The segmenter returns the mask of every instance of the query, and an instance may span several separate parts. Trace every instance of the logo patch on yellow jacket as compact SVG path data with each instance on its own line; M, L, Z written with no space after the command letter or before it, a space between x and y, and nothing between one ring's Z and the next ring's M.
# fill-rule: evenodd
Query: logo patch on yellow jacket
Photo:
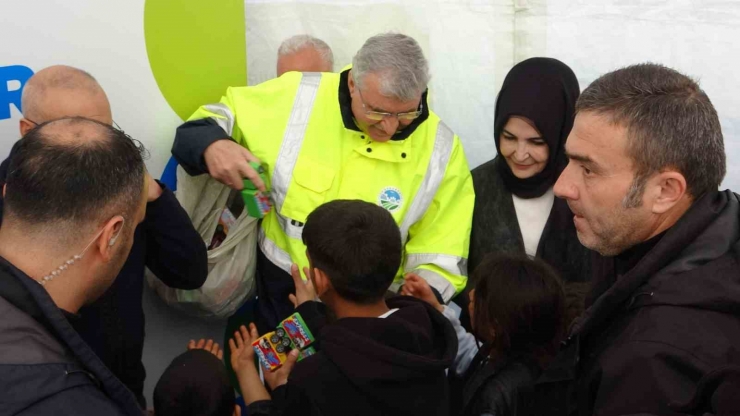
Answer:
M385 187L381 192L378 198L378 204L385 209L391 213L396 211L401 208L403 201L402 195L398 189L393 187Z

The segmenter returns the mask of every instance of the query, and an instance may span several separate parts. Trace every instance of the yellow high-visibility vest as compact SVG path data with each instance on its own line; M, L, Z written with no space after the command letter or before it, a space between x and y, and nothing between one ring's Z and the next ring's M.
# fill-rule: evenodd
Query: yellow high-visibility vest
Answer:
M467 258L474 200L472 180L459 138L433 112L407 139L382 143L373 141L365 133L345 128L338 98L340 73L291 73L255 86L229 88L220 103L202 106L190 119L211 118L236 141L250 150L266 166L271 182L274 207L263 220L259 244L267 259L289 273L292 262L301 267L309 266L301 236L306 217L321 204L335 199L360 199L380 205L392 214L400 228L405 250L403 263L392 289L399 288L404 273L413 271L428 281L447 301L464 288L467 281Z

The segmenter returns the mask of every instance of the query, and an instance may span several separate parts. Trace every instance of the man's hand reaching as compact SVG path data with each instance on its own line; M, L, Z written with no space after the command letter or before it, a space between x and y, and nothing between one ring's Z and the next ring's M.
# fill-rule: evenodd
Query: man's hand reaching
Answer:
M243 178L247 178L251 180L259 190L264 192L266 188L264 183L255 169L250 166L248 162L253 162L260 163L259 159L245 148L230 140L218 140L207 147L203 155L210 175L216 180L233 189L238 190L243 190Z

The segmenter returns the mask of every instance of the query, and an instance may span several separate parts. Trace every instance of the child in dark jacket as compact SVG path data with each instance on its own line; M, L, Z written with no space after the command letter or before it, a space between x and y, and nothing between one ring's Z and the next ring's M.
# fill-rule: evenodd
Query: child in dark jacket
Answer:
M413 276L407 278L402 293L425 300L443 313L455 327L459 348L450 376L453 387L452 414L476 416L481 415L512 416L529 414L528 406L533 400L534 383L553 354L564 331L565 300L561 283L553 270L543 262L522 256L503 255L486 257L474 272L475 289L470 292L469 309L473 334L466 332L453 311L439 303L426 282Z
M457 339L453 327L443 315L425 302L405 296L384 299L401 265L402 245L399 228L389 212L373 204L361 201L336 200L321 206L308 216L302 233L310 264L303 272L309 279L304 283L296 265L291 269L297 293L290 296L301 316L318 342L318 352L297 363L297 349L291 352L282 367L275 371L265 371L264 378L273 391L271 397L260 381L251 344L259 336L253 324L248 331L243 325L230 342L232 363L250 416L272 414L297 415L449 415L449 387L445 371L453 362L457 349ZM327 322L326 311L332 311L333 321ZM317 294L322 303L314 301Z
M149 411L149 416L241 416L241 408L235 404L235 392L229 380L228 374L222 361L223 353L217 342L202 339L197 342L192 339L188 345L188 351L176 357L163 373L154 390L153 397L154 411Z

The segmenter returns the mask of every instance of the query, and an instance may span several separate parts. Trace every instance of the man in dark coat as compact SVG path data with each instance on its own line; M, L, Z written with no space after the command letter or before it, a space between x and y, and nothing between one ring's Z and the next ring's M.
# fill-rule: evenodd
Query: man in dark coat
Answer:
M120 277L104 295L94 303L83 307L71 323L75 329L109 369L131 390L136 394L141 406L145 408L144 389L145 371L142 361L145 321L142 303L145 266L168 286L183 289L196 289L202 286L208 274L206 246L172 191L146 174L148 185L146 219L136 228L132 250L120 273ZM20 121L20 130L22 137L40 123L64 117L81 116L110 125L113 121L109 101L103 89L91 75L77 68L59 65L40 70L27 82L23 92L23 117ZM18 147L18 141L7 158L0 165L0 184L4 183L8 174L8 166ZM0 196L0 222L3 201Z
M136 228L144 220L147 190L146 172L140 150L129 137L105 124L82 118L66 118L44 124L27 134L17 147L17 156L11 160L5 188L4 220L0 232L0 413L16 415L142 415L134 395L100 360L72 327L70 323L83 306L93 303L113 284L132 247Z
M642 64L616 70L597 79L580 95L575 123L565 148L570 162L553 189L558 197L566 199L572 211L579 241L606 257L594 264L594 290L588 310L572 325L567 347L560 357L570 357L575 365L575 384L571 385L570 412L583 415L678 414L675 408L693 395L701 378L713 369L740 362L740 199L734 192L717 190L724 176L726 161L719 119L709 99L696 82L672 69L653 64Z

